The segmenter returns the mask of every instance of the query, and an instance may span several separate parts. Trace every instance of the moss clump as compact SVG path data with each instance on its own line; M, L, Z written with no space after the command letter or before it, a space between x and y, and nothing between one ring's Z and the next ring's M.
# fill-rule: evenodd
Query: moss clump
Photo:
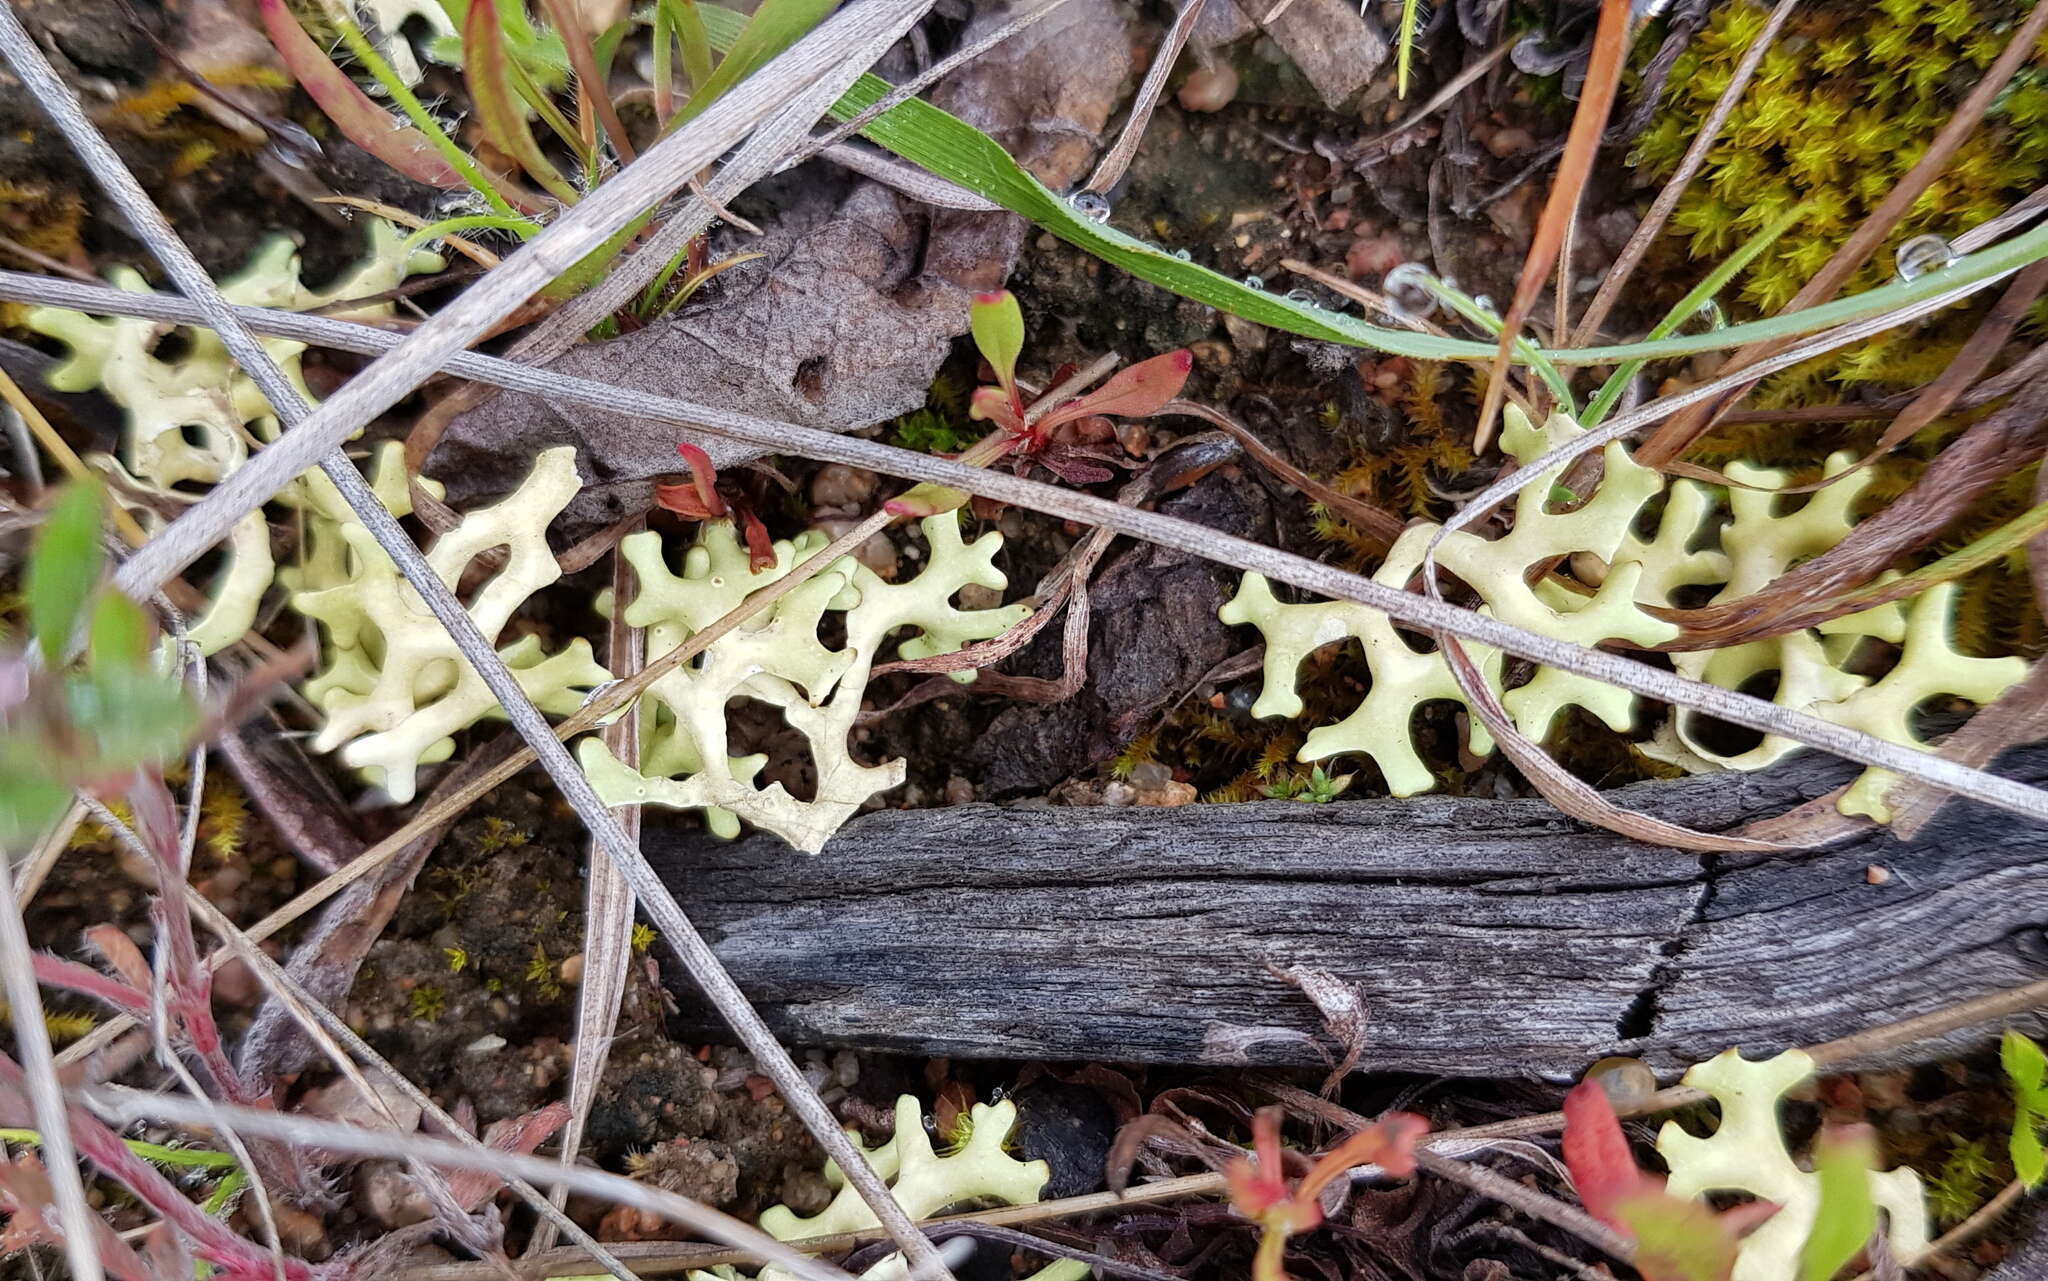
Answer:
M1804 203L1807 212L1744 275L1739 299L1761 311L1776 311L1805 283L1920 158L1955 106L2003 48L2020 7L1997 0L1882 0L1871 6L1832 4L1796 12L1758 70L1672 218L1673 229L1687 237L1694 260L1717 261L1776 217ZM1920 233L1949 236L1996 215L2048 174L2048 68L2023 68L1938 179L1911 209L1886 246L1851 282L1852 291L1880 285L1893 269L1892 250ZM1647 178L1668 179L1767 19L1764 7L1738 0L1720 7L1671 71L1657 116L1639 140L1631 160Z
M446 1008L446 993L440 985L426 984L414 988L408 995L408 1012L414 1019L430 1022L439 1018Z

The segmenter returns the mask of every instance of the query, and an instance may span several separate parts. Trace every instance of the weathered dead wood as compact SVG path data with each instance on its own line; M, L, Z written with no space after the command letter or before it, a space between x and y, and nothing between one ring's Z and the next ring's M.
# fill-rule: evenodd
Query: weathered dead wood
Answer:
M954 1055L1177 1062L1320 1063L1313 1008L1268 966L1321 966L1364 988L1372 1022L1365 1067L1477 1075L1573 1075L1598 1055L1631 1051L1666 1069L1738 1045L1753 1053L1834 1038L2039 978L2048 968L2048 829L1958 801L1911 846L1880 832L1832 850L1766 860L1687 856L1577 827L1542 802L1429 798L1322 806L1285 802L1162 810L969 807L863 815L815 859L763 835L726 845L654 820L645 838L650 859L712 936L720 957L784 1039ZM1725 775L1627 788L1616 799L1678 822L1715 830L1781 811L1841 782L1845 768L1816 756L1757 775ZM2002 770L2032 782L2048 776L2048 749L2010 756Z

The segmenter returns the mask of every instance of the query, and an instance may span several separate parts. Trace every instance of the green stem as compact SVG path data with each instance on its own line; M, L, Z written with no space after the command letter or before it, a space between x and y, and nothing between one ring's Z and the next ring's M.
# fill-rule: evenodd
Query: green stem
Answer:
M392 101L427 138L444 159L499 215L510 218L518 216L517 211L503 198L490 178L463 149L454 142L351 19L344 13L336 12L332 16L345 42L356 59L388 93Z

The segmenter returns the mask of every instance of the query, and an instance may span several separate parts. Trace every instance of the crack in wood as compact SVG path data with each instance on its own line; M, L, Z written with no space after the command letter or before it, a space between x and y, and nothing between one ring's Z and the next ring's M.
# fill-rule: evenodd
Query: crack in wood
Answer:
M1281 802L1161 810L965 807L865 814L814 859L764 835L724 844L650 813L645 849L770 1023L786 1040L960 1056L1172 1062L1321 1063L1315 1010L1268 965L1316 965L1363 989L1369 1008L1365 1068L1568 1079L1605 1053L1638 1053L1667 1074L1735 1044L1752 1053L1823 1041L2048 974L2048 830L1958 802L1910 846L1880 831L1825 849L1756 860L1655 849L1570 823L1541 801L1426 797L1320 806ZM1720 830L1788 809L1835 787L1853 768L1809 754L1759 775L1721 775L1623 788L1616 800L1690 826ZM2003 772L2033 783L2048 776L2048 748L2010 754ZM1971 1039L1961 1034L1915 1052L1929 1058ZM1864 875L1873 863L1892 873L1878 885Z

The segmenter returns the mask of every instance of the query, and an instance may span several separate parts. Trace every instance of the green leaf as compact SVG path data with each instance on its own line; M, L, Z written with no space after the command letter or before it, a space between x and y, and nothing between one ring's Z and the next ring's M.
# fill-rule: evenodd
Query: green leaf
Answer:
M146 660L153 629L148 618L134 601L117 591L109 589L101 593L95 604L89 631L89 654L93 665L121 664L138 665Z
M200 724L200 711L181 684L141 664L93 668L84 678L67 682L64 699L73 730L86 745L69 784L89 784L139 768L162 766L177 755Z
M472 0L463 30L466 56L465 76L480 124L487 138L501 151L515 159L530 177L565 204L575 204L579 197L575 189L543 153L527 125L525 111L512 88L511 63L495 0Z
M103 485L96 479L80 479L69 484L40 530L26 574L25 589L31 629L49 668L62 666L82 610L99 580L105 558L100 538L105 499Z
M2033 1099L2039 1096L2048 1077L2048 1055L2030 1038L2014 1030L2009 1029L2004 1032L2001 1044L2001 1063L2014 1088L2016 1098L2031 1108Z
M1014 398L1014 373L1025 338L1025 329L1020 308L1013 294L1006 290L976 294L970 305L970 329L978 350L990 366L999 384Z
M2014 1113L2009 1151L2016 1175L2029 1188L2038 1187L2048 1175L2048 1159L2037 1133L2044 1106L2044 1079L2048 1079L2048 1058L2033 1040L2008 1028L2001 1041L2001 1062L2013 1087Z
M1675 1198L1651 1186L1619 1197L1612 1208L1615 1217L1636 1244L1638 1270L1647 1281L1729 1281L1741 1243L1722 1216L1704 1203Z
M685 76L692 89L707 83L712 73L712 46L695 0L657 0L659 12L672 30L681 50Z
M0 853L20 849L46 829L62 815L71 795L70 789L60 782L36 772L32 762L9 760L14 752L0 753Z
M2037 1188L2048 1175L2048 1157L2036 1132L2034 1115L2030 1112L2016 1118L2009 1142L2009 1153L2017 1178L2030 1189Z
M1872 1198L1869 1174L1876 1164L1876 1146L1869 1126L1830 1127L1823 1130L1815 1147L1814 1160L1820 1195L1815 1220L1800 1259L1800 1281L1829 1281L1868 1244L1877 1226L1877 1208Z

